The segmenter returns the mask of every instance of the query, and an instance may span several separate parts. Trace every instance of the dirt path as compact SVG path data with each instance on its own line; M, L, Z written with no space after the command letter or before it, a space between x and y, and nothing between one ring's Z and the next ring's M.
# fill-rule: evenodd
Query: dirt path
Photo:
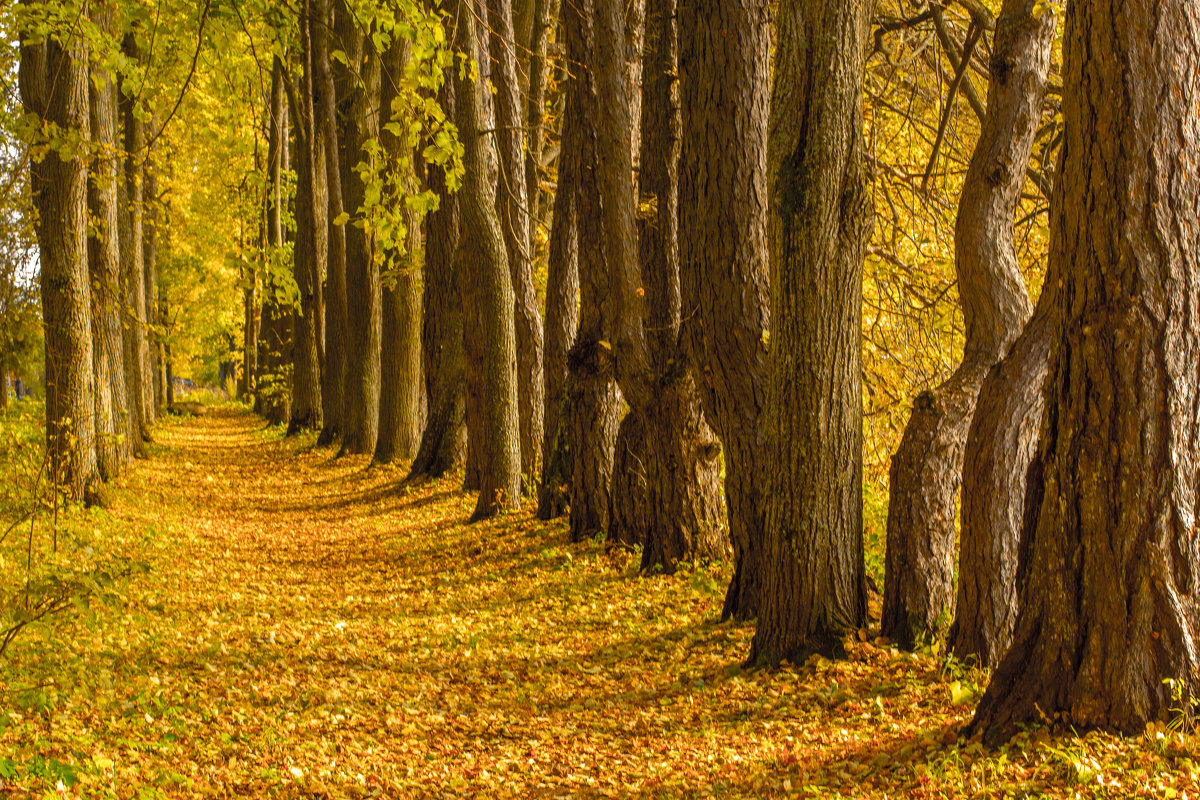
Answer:
M525 512L480 525L464 526L473 504L452 479L399 491L401 472L282 438L245 411L221 410L161 427L152 453L118 489L110 525L156 530L149 573L134 584L127 603L69 641L70 659L81 675L46 734L30 719L0 735L0 744L83 766L74 793L88 797L582 797L775 796L814 786L872 795L874 769L887 791L918 786L915 742L934 742L965 720L969 710L926 688L938 673L934 661L902 661L886 649L864 646L846 663L825 662L769 673L741 670L752 627L717 623L727 568L703 568L668 577L638 577L634 559L606 556L602 544L569 545L562 522L546 526ZM945 775L948 785L981 780L956 771Z

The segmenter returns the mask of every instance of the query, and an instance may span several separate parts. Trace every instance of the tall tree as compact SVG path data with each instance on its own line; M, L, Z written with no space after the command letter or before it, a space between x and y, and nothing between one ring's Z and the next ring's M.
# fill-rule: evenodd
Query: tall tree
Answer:
M641 360L632 365L642 373L621 378L632 408L622 422L617 442L610 540L642 544L642 567L672 569L678 562L725 556L727 549L719 480L719 445L701 412L699 395L679 338L682 319L678 253L678 164L680 141L678 86L678 42L674 0L649 0L646 10L641 131L642 152L638 188L640 196L638 255L627 253L622 258L642 269L615 283L613 292L625 295L621 315L642 314L637 301L639 288L645 295L645 328L623 325L617 337L619 364L629 350L642 351ZM611 134L600 139L608 143L600 160L606 169L632 170L615 153L630 150L627 142L614 142ZM600 119L600 131L619 131L621 123L607 118L621 113L620 97ZM619 16L598 27L608 38L621 29ZM628 223L632 229L632 187L628 187ZM610 271L619 269L622 260L609 256ZM624 85L617 73L609 82L617 89ZM613 208L615 198L605 195L604 207ZM616 242L616 232L610 232L603 241ZM626 186L619 185L619 196L625 197ZM604 4L610 15L616 9Z
M408 460L415 457L421 436L421 418L424 393L422 366L421 216L405 201L403 216L405 236L394 249L383 288L379 430L374 455L374 461L385 463L398 459ZM406 198L417 194L414 143L408 139L406 126L397 127L391 123L398 120L403 123L410 112L399 88L410 56L411 43L399 33L394 33L383 63L381 86L380 113L387 115L379 129L388 171L395 173Z
M97 386L97 432L98 464L102 478L110 479L129 455L128 398L126 388L121 321L119 217L117 190L120 173L116 128L116 90L110 75L99 64L93 63L89 85L90 132L95 148L93 167L89 174L88 201L91 220L88 257L93 298L93 339ZM92 7L92 20L102 30L111 32L113 15L111 7L98 3Z
M520 505L521 472L517 393L515 298L500 222L496 212L494 186L487 179L494 156L484 125L483 83L461 73L455 79L455 120L464 148L464 177L460 195L462 227L471 234L460 241L460 248L465 249L459 283L463 292L464 320L478 323L477 334L483 361L477 388L480 412L476 427L468 415L469 441L475 440L479 461L479 497L471 519L481 519ZM474 27L477 10L470 7L471 0L460 0L455 48L477 61L487 56Z
M465 424L463 311L458 286L460 219L459 196L448 192L442 170L430 169L427 175L427 185L439 198L439 205L425 217L424 286L422 324L422 355L426 393L428 398L426 423L408 480L440 476L463 465L465 455ZM438 95L439 105L452 120L456 113L454 71L448 69Z
M19 80L23 107L57 129L63 143L51 148L31 166L31 189L37 216L42 309L45 328L47 449L53 477L76 499L87 499L98 482L96 442L95 372L87 241L87 171L82 152L69 141L85 142L89 135L88 66L86 48L78 36L64 41L51 34L35 42L22 34Z
M1200 118L1195 108L1200 56L1200 8L1188 0L1070 3L1064 35L1063 147L1059 175L1052 200L1050 258L1061 278L1045 393L1046 410L1028 498L1032 512L1022 542L1020 602L1012 645L995 672L970 727L992 743L1009 737L1019 724L1049 716L1081 728L1103 726L1131 733L1172 713L1172 690L1194 698L1200 673L1195 605L1200 596L1200 544L1195 535L1200 427L1195 410L1200 399L1200 209L1195 201L1200 192Z
M726 501L736 569L724 602L723 617L751 618L758 614L762 586L764 517L763 416L767 393L767 333L771 316L767 248L767 134L770 51L770 4L761 0L681 0L679 8L682 141L679 197L681 294L684 335L695 367L705 417L719 436L724 449Z
M964 447L980 388L990 368L1006 354L1029 315L1030 307L1015 249L1014 219L1041 117L1041 106L1055 30L1055 14L1032 0L1006 0L998 18L992 54L987 109L959 200L955 234L957 284L966 330L963 360L947 382L917 398L901 444L891 463L882 633L905 647L944 636L953 614L957 501L961 482Z
M347 316L346 380L343 398L343 453L370 454L374 452L378 431L382 304L382 287L374 228L365 224L346 225L346 270ZM378 108L381 67L381 55L374 48L369 37L359 31L359 23L344 5L340 3L337 16L339 39L348 53L361 53L361 60L352 62L358 67L357 79L353 83L344 133L347 163L379 157L366 152L365 147L377 143L379 134ZM364 176L343 171L343 206L353 216L365 205L367 188Z
M292 343L292 394L289 434L307 429L320 430L322 426L321 375L322 365L322 304L321 267L327 259L328 207L325 170L326 151L323 127L315 124L312 87L313 77L311 28L325 23L317 15L314 4L306 0L300 16L303 71L297 87L287 83L295 146L296 193L295 197L296 237L294 248L295 280L299 295L297 308L293 316Z
M863 156L863 78L874 0L829 5L819 0L787 0L781 5L772 94L769 154L772 311L770 388L766 426L768 489L764 591L750 659L770 663L785 658L798 661L809 651L838 652L844 635L866 622L866 600L862 530L862 485L861 308L863 262L873 223L873 208Z
M147 385L149 395L146 402L154 420L158 413L165 403L165 383L163 379L162 323L160 314L158 282L158 229L159 223L158 166L156 162L157 145L148 143L147 153L143 163L144 205L143 246L145 302L147 325L147 345L149 356L150 379ZM158 131L157 118L152 115L150 126L151 131Z
M514 31L512 0L487 0L490 33L489 46L496 89L496 140L499 157L500 181L497 196L499 214L515 296L515 315L517 330L518 390L522 471L528 482L534 480L543 436L543 331L533 279L533 254L529 211L530 193L527 189L524 150L525 117L517 67L517 45Z

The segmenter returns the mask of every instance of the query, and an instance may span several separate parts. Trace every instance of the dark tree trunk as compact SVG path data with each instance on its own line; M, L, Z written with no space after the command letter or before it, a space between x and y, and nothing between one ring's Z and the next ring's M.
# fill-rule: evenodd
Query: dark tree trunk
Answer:
M107 481L116 475L121 463L128 459L130 451L128 436L128 398L126 390L121 323L119 209L116 189L120 174L116 133L116 90L108 74L94 66L89 84L90 133L97 149L93 174L88 185L89 211L94 222L92 234L89 238L89 262L93 301L93 340L97 387L97 441L99 474ZM93 9L93 21L104 30L111 30L112 14L110 10Z
M299 307L293 315L292 344L292 399L288 433L293 434L303 430L320 430L322 425L321 375L322 297L320 271L327 258L328 209L325 168L326 150L322 126L316 125L312 97L313 68L308 66L296 92L288 92L296 139L296 239L294 247L295 279L299 295ZM323 20L316 18L311 4L306 2L301 17L301 40L305 59L310 61L312 52L310 31L313 26L323 24Z
M808 652L838 653L842 637L867 621L862 531L861 283L865 249L873 227L873 207L863 160L863 74L874 1L828 4L820 0L786 0L780 8L769 142L771 275L772 297L771 372L766 429L768 488L764 591L750 661L773 663L785 658L799 664Z
M374 452L378 432L382 311L382 283L376 253L376 236L371 226L346 225L347 342L346 357L346 381L343 399L343 435L341 453L370 454ZM379 134L378 108L381 58L367 39L354 48L363 51L361 67L345 129L345 141L348 160L360 160L369 158L363 146L377 139ZM351 175L343 181L343 205L355 217L365 201L365 185L359 175ZM340 19L350 16L339 13L339 28L344 42L357 35L354 27L359 23L351 18L344 26Z
M953 616L956 515L965 443L981 385L990 368L1005 355L1029 314L1029 302L1017 259L1014 238L1014 218L1041 117L1041 105L1055 30L1053 11L1034 12L1035 0L1006 0L998 18L991 67L987 111L960 196L955 235L957 282L966 331L963 361L950 378L935 390L919 396L891 467L882 633L905 647L943 637Z
M995 672L970 727L992 743L1011 737L1018 725L1050 717L1076 728L1107 727L1131 734L1174 713L1173 690L1190 703L1200 689L1196 605L1200 597L1200 542L1195 535L1200 427L1195 410L1200 400L1200 209L1195 201L1200 194L1200 121L1195 108L1195 77L1200 67L1200 8L1187 0L1070 3L1064 36L1063 151L1051 212L1050 270L1061 276L1045 393L1045 417L1028 496L1030 512L1023 536L1019 583L1020 603L1012 645Z
M515 318L515 298L502 231L489 176L492 159L490 140L485 134L484 84L456 76L455 119L464 147L464 176L460 196L462 229L470 235L462 237L460 248L465 250L459 284L463 290L464 320L476 324L482 362L477 387L471 387L472 373L467 368L468 392L478 391L480 412L476 428L468 415L469 438L477 448L480 470L479 498L471 519L478 520L520 506L521 471L520 456ZM475 15L465 4L472 0L461 0L455 39L455 47L479 60L485 52L476 33Z
M571 416L568 407L568 352L578 330L580 289L579 280L577 205L578 201L577 124L563 125L559 159L557 189L554 197L552 227L548 244L544 363L544 437L542 447L542 472L538 495L538 518L545 520L560 516L567 512L573 460L570 453L567 421ZM575 99L568 96L566 118L572 117Z
M720 485L719 443L703 418L699 396L680 342L681 314L678 233L678 169L680 133L678 86L678 41L673 0L649 0L646 11L641 138L643 149L639 181L639 258L646 302L647 394L626 416L618 436L612 500L612 541L643 544L642 568L672 570L678 562L724 557L728 550ZM615 129L602 118L602 128ZM601 161L613 161L607 153Z
M762 588L764 515L763 416L767 393L767 334L771 314L767 248L767 132L770 49L769 3L759 0L685 0L679 5L681 98L683 135L680 172L680 267L685 341L690 351L706 419L716 431L724 448L726 501L736 569L724 602L723 616L743 619L757 616Z
M546 88L550 65L548 57L550 36L558 16L560 0L533 0L532 7L531 51L529 55L529 85L527 95L526 127L527 131L527 148L525 158L525 181L528 198L528 218L529 224L528 241L533 245L537 240L537 231L540 218L541 174L541 165L545 142L545 132L543 128L545 116ZM560 164L559 171L559 188L562 188L562 168ZM549 361L543 356L543 368ZM544 451L542 469L546 468ZM550 379L543 374L544 383ZM548 405L543 394L544 404Z
M462 304L458 288L459 196L447 192L441 169L429 168L427 177L428 185L440 198L439 206L426 217L422 345L428 412L418 451L407 480L441 476L461 466L465 457L464 340ZM455 114L454 79L448 70L446 79L439 93L439 104L452 120Z
M279 295L280 289L276 282L277 261L283 245L281 178L287 151L286 119L283 90L283 65L277 56L273 63L267 163L269 183L266 201L266 237L267 243L262 312L262 325L256 385L256 410L276 425L290 419L290 382L284 372L292 360L290 339L291 311Z
M87 171L82 154L66 158L53 148L31 166L31 190L37 215L42 309L45 328L47 450L53 479L74 499L86 500L97 485L95 370L87 239ZM40 44L22 44L19 77L24 110L86 141L89 135L88 69L86 51L77 36L67 47L49 35Z
M358 161L346 150L345 129L338 126L339 106L344 120L352 114L353 86L357 79L341 61L335 62L336 80L330 66L328 33L323 25L321 30L313 32L314 111L323 130L325 142L328 206L327 271L325 298L326 316L324 369L322 376L323 425L317 444L329 445L339 440L343 432L346 380L346 355L349 342L347 280L347 226L336 222L344 211L344 186L350 180L356 180L350 167ZM357 63L361 38L355 35L347 41L336 40L333 45L347 53L347 61ZM316 13L327 25L332 23L329 0L317 0ZM348 22L344 4L338 3L338 22Z
M421 216L411 209L405 211L406 230L405 241L392 255L382 298L382 327L379 431L373 459L381 463L415 458L421 437L421 418L424 390L422 370L421 323L421 276L422 246L420 232ZM407 194L415 194L418 188L414 166L415 144L385 128L392 117L393 103L401 96L398 86L409 58L409 42L401 36L395 36L384 60L381 84L380 110L385 116L380 127L381 141L388 158L388 170L399 170Z
M529 485L535 480L543 434L543 330L533 278L529 206L523 150L524 116L517 73L516 41L513 27L512 0L488 0L489 40L496 89L496 136L500 170L498 208L515 296L519 417L522 474Z
M608 532L611 477L615 442L621 415L621 399L615 378L611 340L613 313L606 265L600 243L605 235L599 189L600 169L597 163L597 128L598 114L597 85L593 67L596 43L593 0L583 0L565 5L563 15L569 61L574 65L567 86L567 115L564 119L564 140L573 144L574 152L562 151L562 159L573 159L578 170L576 221L578 241L587 245L579 249L580 315L576 338L568 357L567 402L567 451L571 455L570 504L570 532L575 542Z
M126 316L126 341L123 346L126 361L127 391L130 401L130 411L133 416L134 446L140 449L138 441L148 441L152 414L148 401L151 396L152 377L150 373L144 264L144 192L142 162L144 155L144 125L134 112L134 99L122 96L120 102L124 131L124 197L119 199L124 207L121 242L123 293ZM135 35L131 33L124 37L123 50L128 58L137 62L142 58Z
M150 390L148 405L153 419L157 419L160 410L165 404L165 391L163 378L162 321L160 314L157 275L159 207L157 174L158 166L154 159L155 147L151 147L143 164L145 215L143 252L145 275L145 298L148 328L147 342L150 355L151 380L148 385ZM151 131L157 130L157 119L152 116Z

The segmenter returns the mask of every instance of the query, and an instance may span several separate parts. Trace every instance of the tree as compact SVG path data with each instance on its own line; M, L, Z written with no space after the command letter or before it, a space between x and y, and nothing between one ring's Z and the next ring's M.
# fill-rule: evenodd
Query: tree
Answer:
M882 633L906 647L943 636L953 615L957 501L961 482L964 447L980 388L990 368L1006 354L1029 315L1030 305L1018 262L1014 239L1014 217L1026 179L1026 170L1042 118L1041 107L1055 29L1054 12L1035 12L1035 0L1007 0L997 22L986 113L959 200L955 236L957 282L966 331L963 360L950 378L937 388L919 395L891 467Z
M23 34L19 74L22 102L27 113L35 114L56 131L60 142L50 147L31 166L31 191L38 219L37 230L40 253L42 313L45 324L47 446L52 474L74 500L89 499L97 484L95 381L91 297L88 270L87 231L87 174L82 149L89 136L88 69L86 48L79 37L62 40L53 34L35 40Z
M460 241L463 257L459 281L463 299L465 320L476 325L481 358L477 387L471 388L472 375L468 365L468 392L477 391L480 413L475 426L468 411L469 442L474 440L479 460L479 497L471 519L482 519L520 506L521 476L516 366L515 297L492 186L486 179L494 154L485 133L482 82L461 73L455 79L455 119L464 147L463 165L465 171L460 196L462 227L471 234ZM473 0L461 0L454 46L477 63L485 51L475 31L475 12L464 4Z
M682 137L679 199L681 284L683 331L695 369L705 417L720 438L724 452L726 501L736 569L725 599L723 615L746 619L758 615L761 593L764 519L762 414L767 394L767 334L770 318L767 249L767 132L770 42L769 3L752 0L683 0L679 6Z
M786 658L798 662L808 651L838 652L842 637L865 623L866 603L862 533L861 285L865 248L873 226L873 208L863 156L862 105L864 67L874 3L869 0L837 5L807 0L781 5L772 95L769 153L772 314L769 391L765 442L768 483L763 594L750 660L771 663Z
M1200 209L1200 168L1194 159L1200 140L1193 95L1200 50L1200 12L1192 2L1135 0L1123 3L1072 3L1065 14L1063 110L1065 137L1051 212L1051 268L1060 278L1045 395L1046 410L1026 502L1031 513L1023 534L1019 587L1020 602L1012 646L992 677L970 728L994 743L1009 737L1020 723L1050 717L1081 728L1103 726L1130 733L1171 714L1172 692L1195 698L1200 657L1195 650L1198 546L1193 530L1200 431L1194 411L1200 386L1200 350L1196 345L1195 309L1200 301Z

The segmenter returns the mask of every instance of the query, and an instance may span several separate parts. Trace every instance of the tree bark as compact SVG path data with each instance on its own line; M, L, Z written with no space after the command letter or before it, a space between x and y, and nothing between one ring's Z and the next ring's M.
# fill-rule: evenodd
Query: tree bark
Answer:
M515 296L519 416L522 473L528 486L535 481L543 435L543 331L533 279L533 256L526 174L523 156L524 120L518 76L512 0L488 0L489 42L496 88L496 140L499 156L500 174L498 209Z
M464 319L478 324L477 333L483 360L478 387L480 413L477 428L468 415L469 439L477 444L480 470L479 498L471 518L476 521L520 506L521 475L516 366L515 296L491 180L487 180L494 156L484 131L483 84L460 75L456 77L455 119L464 148L464 175L460 198L463 230L471 233L459 242L464 253L460 284L463 293ZM487 53L476 34L474 10L464 5L473 0L459 0L458 26L454 46L477 61ZM468 367L467 378L470 385L472 375Z
M379 431L373 459L381 463L415 458L421 437L421 419L424 390L422 370L421 321L421 265L423 256L420 232L421 216L406 206L405 215L405 241L394 253L383 288ZM388 169L399 171L407 194L416 194L418 187L414 164L414 144L386 129L396 102L407 103L397 88L409 59L409 41L395 34L384 61L381 83L380 110L386 116L380 126L380 138L388 158Z
M554 199L552 225L548 246L547 263L546 309L543 363L544 387L544 434L542 446L542 472L538 495L538 518L546 520L563 515L568 507L573 459L570 454L567 422L571 417L568 405L568 353L578 331L580 297L577 206L578 202L577 123L564 124L561 137L557 187ZM566 118L571 118L575 112L571 105L577 101L568 92Z
M277 281L284 238L282 219L282 174L287 154L287 119L285 114L282 61L277 57L273 60L267 162L269 182L265 208L267 245L262 310L262 326L256 385L256 411L263 414L273 424L280 424L290 419L290 381L284 371L292 362L290 335L291 308L280 297L282 290Z
M328 206L326 193L325 166L326 150L322 126L316 125L313 104L311 54L311 28L323 22L315 16L312 3L305 2L301 16L301 39L304 58L308 63L297 91L288 93L296 139L296 239L294 249L295 278L299 296L299 306L293 315L292 344L293 365L291 414L288 433L322 429L321 369L321 266L327 260Z
M144 243L144 193L142 166L144 155L144 124L134 113L134 100L121 96L120 103L124 132L124 197L120 199L124 208L122 247L122 272L126 319L126 341L123 348L126 361L127 391L130 398L130 410L134 417L134 447L140 449L140 441L148 441L152 415L147 403L151 393L146 387L153 384L149 368L149 349L147 337L147 312L145 304ZM124 37L123 50L128 58L138 62L142 57L134 34L130 33Z
M770 289L767 254L767 133L770 50L769 4L760 0L684 0L679 7L681 98L683 134L680 173L680 258L684 337L690 351L706 419L718 435L724 448L726 501L736 569L725 599L722 617L751 618L758 614L762 589L764 512L763 479L763 414L767 393L767 334L770 318Z
M920 394L891 467L882 633L905 647L944 637L953 615L957 502L962 473L964 447L980 388L990 368L1005 355L1029 316L1030 305L1016 255L1014 219L1041 116L1041 108L1055 30L1055 15L1051 10L1035 14L1035 0L1006 0L998 18L992 57L986 114L964 183L957 214L955 238L957 282L966 331L963 360L951 377L934 391Z
M37 215L42 309L45 328L47 450L52 478L75 500L88 500L98 482L96 436L95 369L87 239L87 169L81 153L52 148L31 167L31 190ZM39 45L22 41L19 72L20 88L24 109L63 131L65 136L75 135L85 142L89 135L88 71L86 50L78 37L66 45L49 35Z
M866 597L862 533L861 283L865 249L873 227L873 206L863 159L863 75L874 2L869 0L833 5L816 0L788 0L780 9L772 101L769 153L772 311L770 390L766 426L768 489L764 592L750 660L769 664L785 658L800 664L808 652L839 653L842 637L866 623Z
M116 90L110 76L94 64L89 85L90 131L96 150L94 166L88 185L88 203L93 225L88 251L93 303L93 340L97 387L97 433L98 465L102 479L111 480L129 456L128 397L126 390L121 322L119 213L117 189L120 173L116 134ZM97 5L93 10L93 21L105 31L112 29L112 10Z
M143 164L145 213L143 254L145 275L144 281L147 322L147 341L151 379L148 384L149 391L148 404L152 419L156 420L160 410L165 404L165 388L163 379L162 322L160 314L157 267L159 207L157 173L158 166L154 158L155 147L150 146ZM151 130L157 130L157 118L151 117Z
M1064 40L1063 145L1059 178L1052 201L1050 261L1061 277L1045 393L1046 411L1027 499L1031 512L1024 530L1019 582L1020 602L1012 647L1000 662L970 727L992 743L1009 738L1019 724L1049 717L1078 728L1105 727L1131 734L1174 713L1173 691L1187 703L1197 695L1200 655L1197 651L1200 547L1193 528L1197 510L1200 380L1200 209L1195 202L1200 193L1200 118L1195 111L1195 77L1200 66L1200 11L1193 2L1133 0L1068 5Z
M439 477L462 466L465 458L464 338L461 296L458 288L460 216L458 195L447 192L442 170L432 167L427 174L428 187L440 197L439 206L426 217L422 343L428 414L418 450L407 481ZM453 72L447 69L446 79L439 92L439 104L451 120L456 115Z
M560 0L533 0L531 40L529 59L529 84L527 94L526 128L528 137L525 158L525 179L529 212L527 216L529 224L528 240L531 245L531 259L535 248L540 217L541 177L541 168L545 142L544 124L547 80L549 76L550 62L548 58L550 36L559 14ZM548 359L543 357L543 384L549 380L544 371ZM559 189L562 185L562 166L559 170ZM545 455L543 451L543 471L546 466ZM544 406L549 406L543 393Z
M317 444L329 445L339 440L343 432L345 394L347 382L346 355L349 341L347 279L347 226L334 223L344 211L344 186L354 178L351 168L353 155L347 148L345 129L338 126L339 106L344 120L352 114L353 84L357 79L341 61L335 62L336 80L330 66L329 39L325 26L333 24L329 0L316 0L316 15L326 23L313 36L314 111L324 132L328 194L327 276L325 297L326 317L325 342L325 363L322 379L323 426ZM341 36L334 44L347 53L347 61L357 64L362 37L354 36L348 41L341 41ZM339 23L347 17L344 4L337 5Z

